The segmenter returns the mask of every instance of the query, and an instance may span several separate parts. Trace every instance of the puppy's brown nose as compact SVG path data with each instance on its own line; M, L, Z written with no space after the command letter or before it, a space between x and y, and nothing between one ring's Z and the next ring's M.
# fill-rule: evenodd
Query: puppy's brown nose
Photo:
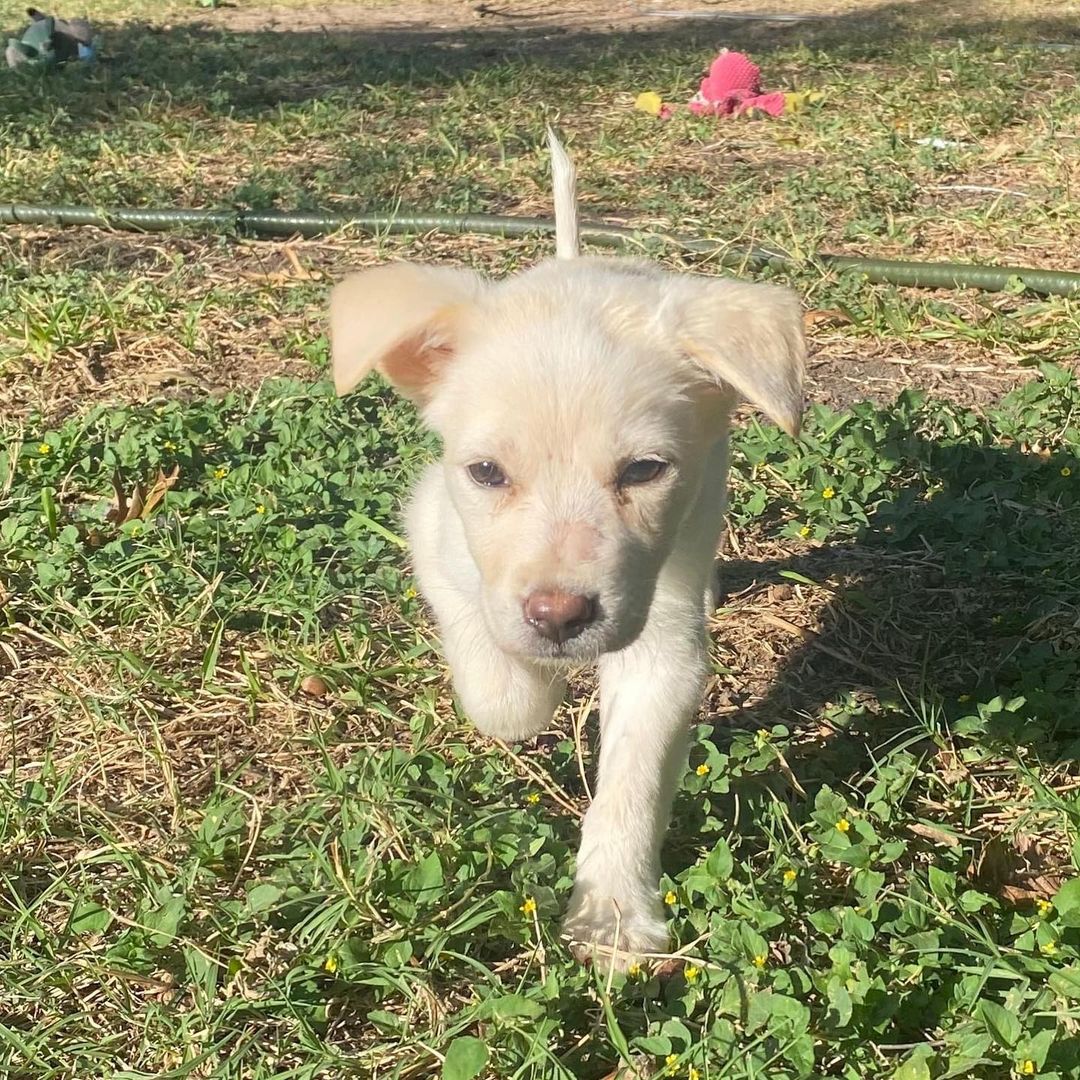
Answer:
M542 636L553 642L560 644L578 635L595 620L597 609L596 598L555 590L534 592L525 599L523 607L525 618Z

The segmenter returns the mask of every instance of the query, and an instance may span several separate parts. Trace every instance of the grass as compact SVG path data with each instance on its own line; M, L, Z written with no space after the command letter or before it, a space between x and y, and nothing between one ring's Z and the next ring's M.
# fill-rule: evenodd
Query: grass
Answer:
M594 753L587 680L537 746L498 747L477 738L453 707L432 630L412 586L396 516L404 490L435 448L409 409L374 383L342 402L329 391L322 323L327 283L348 267L406 253L507 273L544 253L536 242L329 239L291 244L20 229L0 239L0 1071L15 1078L564 1077L804 1078L1080 1077L1079 723L1080 388L1069 369L1080 327L1076 302L902 291L819 273L810 257L792 278L810 309L815 406L797 443L750 418L736 432L724 600L714 619L715 674L695 733L660 883L684 968L669 981L578 967L557 940ZM1037 48L1076 34L1019 6L1000 26L971 4L963 46L944 15L893 3L842 27L746 34L770 82L827 89L823 106L787 120L726 127L681 117L664 126L631 110L632 94L651 85L678 101L716 40L710 28L520 47L493 34L448 50L406 40L193 28L182 21L153 36L117 25L102 69L0 83L0 199L241 205L416 206L520 213L547 212L543 115L559 109L572 137L591 214L791 247L1074 266L1078 53ZM936 152L913 141L937 134L970 145ZM960 190L974 185L1026 191L1028 198ZM146 17L146 5L116 3L110 13Z

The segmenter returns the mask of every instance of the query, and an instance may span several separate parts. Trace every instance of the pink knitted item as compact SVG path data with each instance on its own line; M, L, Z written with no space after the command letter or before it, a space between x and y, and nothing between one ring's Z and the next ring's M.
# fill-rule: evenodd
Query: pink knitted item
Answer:
M723 51L713 61L708 76L702 80L699 90L688 104L691 111L701 115L739 115L755 109L773 116L781 116L785 107L785 94L778 93L761 94L760 69L744 53Z

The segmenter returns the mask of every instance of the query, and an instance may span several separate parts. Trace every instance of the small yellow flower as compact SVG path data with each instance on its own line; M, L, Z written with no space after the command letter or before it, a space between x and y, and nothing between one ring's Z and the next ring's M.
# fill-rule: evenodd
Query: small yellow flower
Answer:
M665 1060L666 1071L668 1075L675 1075L679 1064L679 1056L676 1054L669 1054Z
M695 771L697 775L703 777L709 774L711 770L709 765L703 763L696 767Z
M970 702L971 698L971 695L966 693L958 696L958 701L962 703Z
M664 900L665 904L670 906L677 903L677 896L675 892L669 889L665 895Z
M175 451L177 448L176 444L170 440L167 440L163 443L164 449L171 451Z
M684 972L684 976L687 982L693 983L698 977L701 971L701 968L694 966L688 966Z
M789 885L794 883L797 878L797 872L794 868L789 868L783 872L783 879L785 883Z
M1063 466L1060 471L1060 475L1063 477L1069 477L1071 474L1071 468L1067 466Z
M1036 1071L1036 1067L1034 1061L1030 1059L1026 1059L1019 1062L1016 1067L1016 1073L1023 1075L1033 1075Z
M409 587L404 590L404 595L407 600L415 600L418 594L417 591L414 587Z
M637 95L634 104L635 109L660 118L664 112L664 104L660 95L653 91L646 91Z
M53 452L53 448L49 444L45 443L41 443L38 448L39 453L42 455L47 455Z
M1056 943L1053 941L1049 941L1040 946L1040 950L1044 955L1051 956L1055 955L1058 952Z
M536 792L531 792L526 797L526 802L531 805L535 805L539 803L540 799L540 795Z
M698 1070L692 1066L688 1070L688 1080L700 1080L700 1074Z
M752 961L753 965L759 969L763 969L767 961L767 956L763 954L759 954L754 956Z
M255 508L255 513L262 515L266 513L266 506L263 504L258 504Z
M326 957L323 966L325 971L332 974L338 969L338 960L333 954Z
M640 963L634 962L629 965L627 969L627 975L633 978L638 977L641 973L641 967Z
M799 530L799 536L803 538L808 538L811 534L811 530L810 526L804 524Z
M1053 905L1050 901L1044 900L1038 900L1037 903L1038 914L1043 918L1048 918L1053 909Z
M227 475L229 471L227 467L219 467L214 470L213 475L215 479L223 479Z
M526 897L524 902L520 907L520 911L527 916L533 915L537 909L536 901L531 897Z
M834 498L836 493L833 487L828 486L823 489L822 494L822 499L829 500Z
M758 729L755 736L757 744L760 746L768 742L772 737L772 733L765 729Z
M850 822L845 818L841 818L836 824L836 829L842 833L847 833L850 829Z

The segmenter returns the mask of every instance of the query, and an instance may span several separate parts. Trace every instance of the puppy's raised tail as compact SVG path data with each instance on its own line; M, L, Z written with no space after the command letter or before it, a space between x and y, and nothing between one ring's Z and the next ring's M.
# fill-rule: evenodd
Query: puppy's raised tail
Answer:
M556 256L561 259L570 259L578 257L580 249L576 186L576 168L552 128L548 125L547 132L552 164L556 245Z

